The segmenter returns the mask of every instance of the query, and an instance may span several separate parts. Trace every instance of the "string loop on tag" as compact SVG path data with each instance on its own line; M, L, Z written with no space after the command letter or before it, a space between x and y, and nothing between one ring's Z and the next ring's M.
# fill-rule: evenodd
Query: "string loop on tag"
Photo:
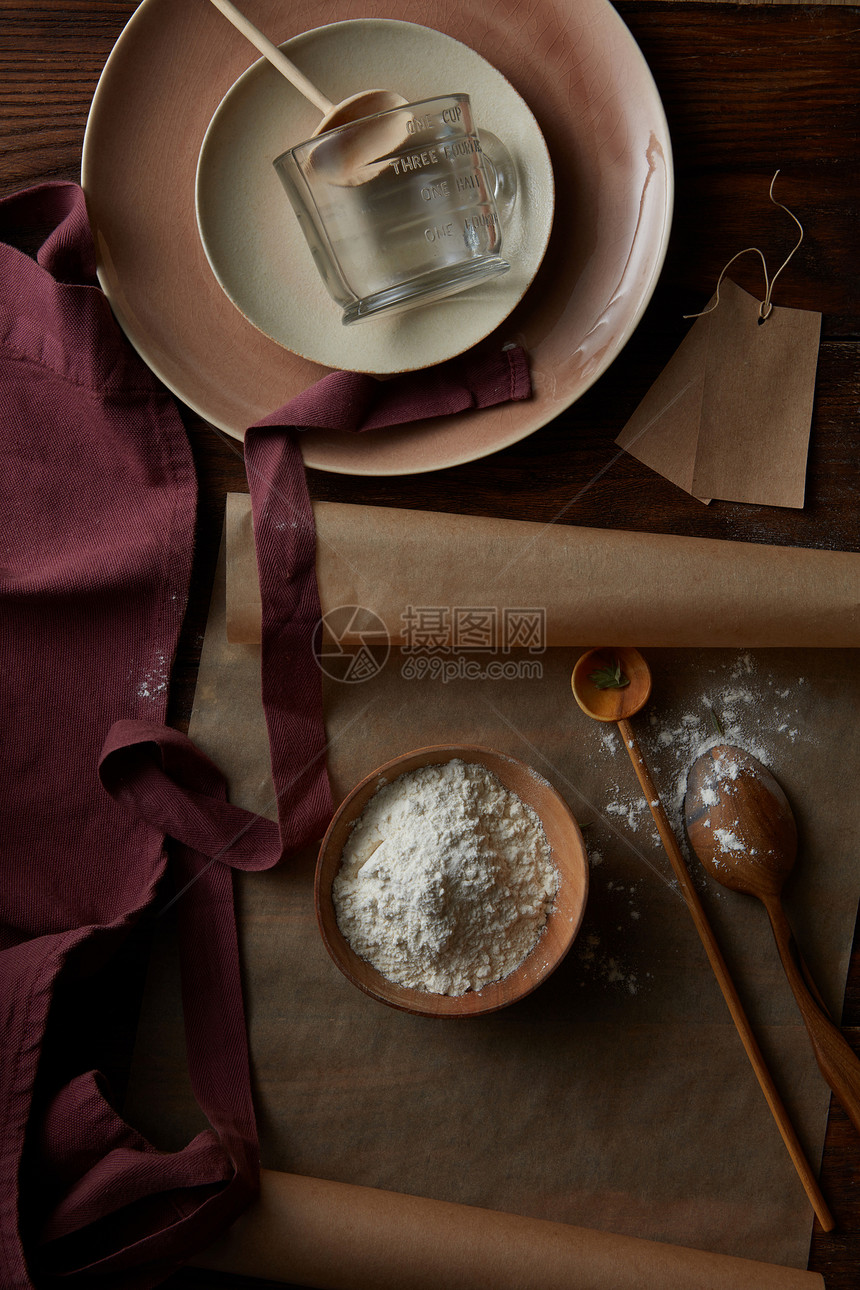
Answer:
M769 278L766 260L762 251L757 247L745 248L731 257L720 273L716 286L715 298L712 304L701 312L682 316L686 319L702 317L715 309L719 303L720 286L729 267L741 256L748 253L757 253L761 260L764 274L766 292L759 309L759 322L763 323L770 316L773 307L771 298L775 282L794 256L802 243L804 236L804 230L799 220L784 204L776 200L773 194L775 181L780 172L778 168L771 181L769 192L770 200L789 215L799 230L799 236L796 243L772 278Z

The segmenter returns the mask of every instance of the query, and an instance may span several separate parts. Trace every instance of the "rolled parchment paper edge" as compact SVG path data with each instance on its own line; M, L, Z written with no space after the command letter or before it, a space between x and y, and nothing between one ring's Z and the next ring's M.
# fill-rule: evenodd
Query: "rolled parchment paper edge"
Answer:
M215 1244L192 1260L194 1266L327 1290L779 1290L824 1290L824 1280L818 1273L533 1218L332 1181L263 1170L259 1198Z
M860 553L851 553L398 509L316 502L317 574L323 613L347 605L365 607L383 620L392 644L404 644L404 621L415 607L446 610L451 625L457 609L492 608L501 622L506 611L542 611L546 646L615 644L645 647L854 647L860 645ZM227 640L255 645L260 642L261 612L249 496L230 493L227 500Z

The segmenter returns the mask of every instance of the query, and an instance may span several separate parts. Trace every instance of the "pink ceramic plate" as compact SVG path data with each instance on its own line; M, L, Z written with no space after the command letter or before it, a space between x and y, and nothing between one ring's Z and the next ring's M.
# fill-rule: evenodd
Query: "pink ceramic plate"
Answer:
M409 12L393 0L377 0L373 16L422 21L473 48L509 80L534 113L549 149L556 183L555 225L541 269L523 300L486 343L521 342L531 355L535 395L532 400L358 437L314 432L302 438L305 461L312 467L349 474L402 474L426 471L479 458L527 436L569 406L606 370L632 333L650 298L663 262L672 215L671 145L660 99L639 49L608 0L539 0L527 7L503 0L487 9L480 0L437 0L431 11ZM255 329L227 299L210 270L198 236L194 200L197 159L208 124L226 91L253 60L247 44L206 0L143 0L110 56L96 92L86 134L82 180L96 237L101 282L129 339L169 389L211 423L239 438L245 428L318 379L327 369L293 355ZM351 0L299 0L287 7L279 0L243 0L250 21L279 42L323 24L364 16ZM338 86L321 87L335 98Z

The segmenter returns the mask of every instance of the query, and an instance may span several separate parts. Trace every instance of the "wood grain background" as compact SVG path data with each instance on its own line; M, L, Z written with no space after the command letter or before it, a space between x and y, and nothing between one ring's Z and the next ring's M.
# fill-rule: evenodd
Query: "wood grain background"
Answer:
M636 333L610 371L580 402L528 439L483 461L418 477L357 479L309 472L314 498L832 549L860 551L857 462L860 451L860 300L858 122L860 11L841 0L825 6L705 0L619 0L617 6L648 59L665 105L675 150L677 202L669 254L655 297ZM615 448L614 438L688 329L682 315L703 307L726 260L745 245L761 245L776 265L794 241L785 216L767 203L767 187L776 168L781 168L779 198L799 214L807 233L802 248L780 281L777 303L819 310L824 316L808 470L806 506L798 511L716 502L706 508ZM87 112L103 63L136 5L125 0L35 0L26 4L0 2L0 193L50 179L77 179ZM180 727L187 724L226 492L247 490L240 448L184 411L200 480L200 511L194 588L173 685L171 719ZM860 1284L860 1141L839 1106L831 1107L821 1180L839 1225L828 1237L816 1227L808 1266L825 1274L828 1290L855 1290ZM860 954L855 943L843 1017L851 1044L860 1051ZM188 1269L171 1280L172 1287L262 1285ZM732 269L741 286L760 295L761 270L752 256Z

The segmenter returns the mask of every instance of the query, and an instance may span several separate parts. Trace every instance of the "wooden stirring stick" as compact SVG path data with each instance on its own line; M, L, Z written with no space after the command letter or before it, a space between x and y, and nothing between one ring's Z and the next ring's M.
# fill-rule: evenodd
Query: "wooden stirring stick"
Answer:
M404 105L407 100L393 91L378 89L362 91L334 104L286 57L280 48L254 26L246 16L229 0L210 0L222 14L266 59L286 79L323 114L323 119L314 131L315 135L357 119Z
M581 656L574 669L571 680L572 689L579 707L593 719L617 724L681 890L738 1033L792 1161L823 1230L832 1231L835 1223L767 1066L699 897L692 883L685 862L652 778L642 756L629 719L645 705L651 693L651 676L647 663L636 649L624 647L615 649L594 649ZM605 676L609 683L605 688L599 687L592 678L595 674ZM612 675L616 671L624 685L612 684Z
M213 4L244 37L307 99L312 103L324 114L330 112L334 106L283 53L274 43L264 36L230 0L210 0Z

